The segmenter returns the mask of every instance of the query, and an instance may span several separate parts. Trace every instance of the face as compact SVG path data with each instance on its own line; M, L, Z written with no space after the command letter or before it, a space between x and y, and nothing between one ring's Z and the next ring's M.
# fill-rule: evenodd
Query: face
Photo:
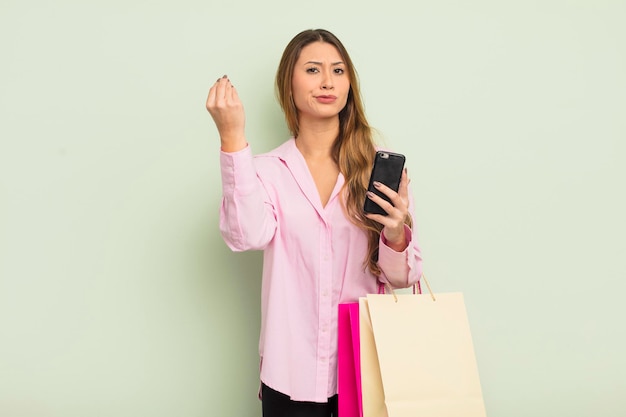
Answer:
M292 80L292 94L295 105L298 111L300 121L335 118L346 105L350 86L350 82L345 63L337 50L333 45L323 42L314 42L303 48L295 65Z

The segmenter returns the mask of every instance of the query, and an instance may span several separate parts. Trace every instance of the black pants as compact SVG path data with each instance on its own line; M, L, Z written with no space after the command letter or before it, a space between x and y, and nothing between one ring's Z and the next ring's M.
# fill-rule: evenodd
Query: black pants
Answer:
M304 402L292 401L289 396L274 390L262 384L261 392L262 394L262 407L263 417L337 417L338 404L337 399L337 395L331 397L327 403Z

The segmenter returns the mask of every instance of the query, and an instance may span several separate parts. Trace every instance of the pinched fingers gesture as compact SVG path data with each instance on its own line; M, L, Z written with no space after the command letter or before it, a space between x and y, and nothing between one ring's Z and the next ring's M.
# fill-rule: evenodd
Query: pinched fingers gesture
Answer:
M217 80L214 85L210 88L206 103L206 107L212 118L218 130L222 143L222 148L228 148L237 147L241 148L245 147L245 115L243 105L239 97L235 88L226 75Z
M375 182L374 186L391 200L391 203L382 198L374 193L368 192L367 197L380 206L388 215L372 214L365 214L369 219L374 220L384 225L383 232L389 246L396 250L402 251L406 248L405 221L409 214L409 203L408 184L410 181L406 169L404 169L399 186L398 193L382 183Z

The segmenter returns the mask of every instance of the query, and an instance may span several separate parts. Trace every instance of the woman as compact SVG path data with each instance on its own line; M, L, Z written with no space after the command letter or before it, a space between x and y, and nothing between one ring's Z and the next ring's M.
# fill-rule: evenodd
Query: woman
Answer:
M244 110L236 90L225 75L211 87L206 105L220 134L223 195L219 226L227 244L234 251L263 250L262 315L260 340L262 409L265 417L288 416L336 416L337 310L339 303L356 301L359 296L377 292L379 283L387 283L398 288L412 286L421 276L421 255L411 224L412 205L409 196L406 169L397 193L380 183L377 188L390 198L392 204L366 191L376 147L365 116L355 69L344 45L331 33L324 30L306 30L295 36L285 48L276 76L277 94L293 137L271 152L254 157L244 135ZM365 214L362 209L365 198L369 198L384 209L388 215Z

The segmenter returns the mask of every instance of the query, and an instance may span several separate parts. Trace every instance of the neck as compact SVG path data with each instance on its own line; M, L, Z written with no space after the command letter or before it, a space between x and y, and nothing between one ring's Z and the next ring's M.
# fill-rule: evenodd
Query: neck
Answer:
M307 122L301 119L299 133L296 139L296 145L303 155L315 157L330 157L333 145L339 133L339 120L337 118L328 120L317 120L314 122Z

